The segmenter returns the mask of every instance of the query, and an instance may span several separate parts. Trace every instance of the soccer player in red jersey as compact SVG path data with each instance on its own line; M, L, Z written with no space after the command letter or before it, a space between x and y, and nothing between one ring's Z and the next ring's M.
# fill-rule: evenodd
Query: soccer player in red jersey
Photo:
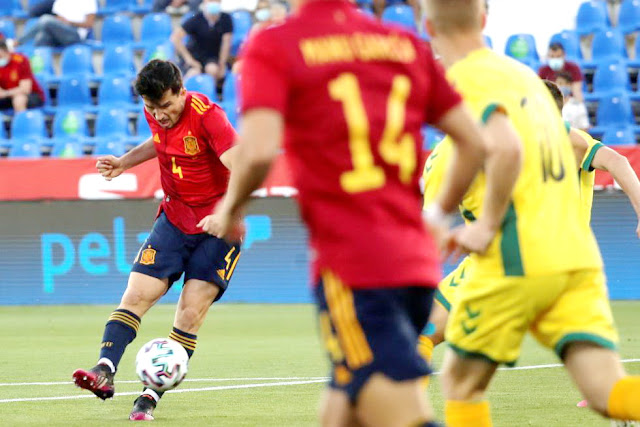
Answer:
M320 329L333 366L330 386L323 401L322 425L334 426L352 423L383 426L434 425L432 412L424 398L419 379L430 371L416 349L418 336L427 321L434 288L441 277L436 246L421 217L419 180L422 125L430 123L453 135L457 148L446 190L425 213L430 225L441 231L485 159L484 137L456 92L450 87L427 45L400 28L387 27L361 13L348 0L300 0L299 9L286 23L263 30L249 41L244 56L241 84L243 117L237 155L226 195L214 214L201 221L204 230L219 237L227 237L239 223L241 213L252 191L262 183L283 140L286 154L297 187L302 216L308 226L313 254L313 277Z
M237 135L222 110L202 94L185 91L179 69L170 61L152 60L140 71L135 86L144 101L146 118L154 135L122 157L106 156L97 159L97 168L106 179L116 178L126 170L156 157L159 163L162 187L165 194L151 233L136 256L128 284L118 308L111 314L105 327L98 364L90 370L76 370L73 375L76 385L91 391L103 400L114 395L113 377L126 347L135 337L142 317L184 272L185 278L170 338L180 343L191 357L195 349L198 331L211 304L222 296L234 271L240 252L240 247L204 233L196 226L200 220L212 211L225 192L236 149L233 145ZM161 395L147 388L136 400L130 420L150 420Z

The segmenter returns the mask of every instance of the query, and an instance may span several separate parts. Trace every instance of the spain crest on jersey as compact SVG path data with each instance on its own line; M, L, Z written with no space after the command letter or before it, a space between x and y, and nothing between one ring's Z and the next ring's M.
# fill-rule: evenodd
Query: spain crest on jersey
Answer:
M186 155L193 155L191 156L197 155L200 151L199 146L197 140L197 138L193 136L191 134L183 138L185 151Z
M143 250L140 255L140 263L144 265L151 265L155 264L155 260L156 250L151 248L150 245L149 247Z

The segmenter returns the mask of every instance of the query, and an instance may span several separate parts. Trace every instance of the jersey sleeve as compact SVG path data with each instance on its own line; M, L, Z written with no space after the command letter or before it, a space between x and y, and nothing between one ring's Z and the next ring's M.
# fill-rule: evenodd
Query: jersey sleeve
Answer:
M276 43L272 29L265 29L251 37L244 52L241 73L241 108L242 112L257 108L263 108L274 109L284 115L290 88L285 53L282 48L281 44Z
M196 23L197 15L196 15L192 17L183 22L182 25L183 30L188 34L192 34L195 33L196 29Z
M427 111L427 122L431 124L436 124L442 117L447 112L462 102L461 97L446 79L444 68L433 58L432 50L428 47L423 47L423 55L426 55L427 67L427 72L429 73L430 83Z
M583 79L582 73L579 66L573 62L569 62L565 65L567 65L568 70L571 75L574 82L581 82Z
M203 121L202 123L204 131L207 135L207 141L218 157L219 157L232 147L237 139L237 135L235 130L227 118L223 110L219 108L211 108L203 117Z
M587 139L588 147L586 151L582 160L580 168L585 171L592 172L596 169L592 165L593 160L598 150L604 146L603 144L593 138L592 139L589 135L588 139L581 131L580 134L585 139Z
M18 80L32 79L32 74L31 69L27 58L23 56L16 55L17 68Z
M231 16L227 14L226 13L223 17L221 24L222 30L221 29L222 34L232 33L233 31L233 22Z

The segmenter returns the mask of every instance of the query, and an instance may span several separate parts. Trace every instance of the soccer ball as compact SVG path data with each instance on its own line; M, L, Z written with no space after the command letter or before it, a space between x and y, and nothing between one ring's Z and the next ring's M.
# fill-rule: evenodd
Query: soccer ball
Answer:
M156 338L144 344L137 354L136 359L136 373L145 386L159 392L163 392L174 388L181 383L187 374L188 360L189 359L186 351L178 342L165 338Z

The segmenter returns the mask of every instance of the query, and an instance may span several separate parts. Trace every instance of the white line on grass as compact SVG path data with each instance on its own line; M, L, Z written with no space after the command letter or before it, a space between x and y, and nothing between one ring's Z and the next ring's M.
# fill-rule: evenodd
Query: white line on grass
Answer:
M245 381L273 381L296 380L314 380L327 379L327 377L252 377L246 378L205 378L185 379L184 382L222 382ZM60 385L72 385L73 381L60 381L56 382L33 382L11 383L0 383L0 387L15 386L37 386ZM123 381L116 381L116 384L126 384L139 383L139 380L127 380Z
M268 383L244 384L240 385L218 386L201 388L185 389L180 389L168 391L168 393L181 393L207 391L211 391L237 389L268 387L280 386L303 385L323 382L327 382L325 378L321 379L302 381L291 381ZM95 398L95 396L90 394L83 394L81 395L62 396L50 397L18 398L8 399L1 399L0 403L39 401L66 400L90 398ZM134 392L116 393L116 396L128 396L139 395L141 392Z
M281 379L298 381L284 381L268 383L245 384L224 386L219 386L200 388L171 390L167 393L181 393L205 391L211 391L235 389L297 385L302 385L325 382L329 379L325 377L291 377L289 378L236 378L204 379L198 379L184 380L194 382L217 381L267 380L276 380ZM47 397L23 398L0 399L0 403L36 401L69 400L76 399L91 398L95 396L88 394L63 396ZM530 370L555 368L562 367L562 364L548 364L544 365L537 365L508 368L500 368L499 370L507 371ZM63 385L72 384L68 382L60 382L56 383L12 383L0 384L0 386L7 385L46 385L59 384ZM129 396L138 395L140 392L126 392L122 393L116 393L116 396ZM623 359L621 363L631 363L640 362L640 359ZM118 383L136 383L139 381L122 381ZM440 373L435 371L434 376Z

